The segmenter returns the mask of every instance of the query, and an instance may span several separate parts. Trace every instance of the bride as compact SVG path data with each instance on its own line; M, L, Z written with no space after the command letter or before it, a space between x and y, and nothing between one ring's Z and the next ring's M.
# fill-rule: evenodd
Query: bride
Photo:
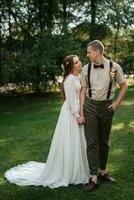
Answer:
M6 179L11 183L14 183L21 186L29 185L33 185L37 186L41 185L45 187L56 188L62 186L67 186L70 184L83 184L88 183L90 174L88 164L86 152L86 143L84 133L84 129L82 123L82 119L79 113L80 105L79 98L81 87L79 76L82 67L81 63L79 59L76 55L68 55L63 61L63 68L64 72L63 77L63 85L64 95L65 99L61 109L59 117L53 137L48 156L46 163L43 163L32 161L19 165L8 170L5 174Z

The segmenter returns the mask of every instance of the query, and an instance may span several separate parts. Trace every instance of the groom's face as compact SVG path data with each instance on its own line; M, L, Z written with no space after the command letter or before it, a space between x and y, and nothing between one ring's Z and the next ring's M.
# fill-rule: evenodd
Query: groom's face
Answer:
M95 50L91 47L93 46L89 46L88 48L87 46L87 58L91 61L95 62L98 57L100 53L98 50Z

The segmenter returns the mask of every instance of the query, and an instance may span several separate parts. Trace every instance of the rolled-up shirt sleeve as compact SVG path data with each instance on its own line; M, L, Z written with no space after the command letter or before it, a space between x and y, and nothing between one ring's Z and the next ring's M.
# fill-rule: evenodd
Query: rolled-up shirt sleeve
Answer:
M120 83L126 82L126 80L122 69L120 65L116 64L114 64L114 68L117 70L116 77L116 81L118 84L122 84Z

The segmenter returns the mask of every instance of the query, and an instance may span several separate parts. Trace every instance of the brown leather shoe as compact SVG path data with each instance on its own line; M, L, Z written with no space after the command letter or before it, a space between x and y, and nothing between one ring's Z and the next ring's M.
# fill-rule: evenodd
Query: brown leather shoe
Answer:
M99 180L112 182L115 183L116 181L114 178L107 173L103 175L102 176L99 172L98 178Z
M93 182L91 178L90 179L88 183L84 185L84 191L86 192L90 192L97 188L98 186L98 181L97 183Z

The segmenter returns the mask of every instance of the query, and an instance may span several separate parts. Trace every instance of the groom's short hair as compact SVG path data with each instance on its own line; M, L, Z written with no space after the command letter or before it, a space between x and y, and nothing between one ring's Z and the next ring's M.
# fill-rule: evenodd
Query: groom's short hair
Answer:
M99 50L102 55L104 52L104 46L101 41L97 40L93 40L95 41L92 41L87 44L87 49L90 45L92 47L94 51Z

